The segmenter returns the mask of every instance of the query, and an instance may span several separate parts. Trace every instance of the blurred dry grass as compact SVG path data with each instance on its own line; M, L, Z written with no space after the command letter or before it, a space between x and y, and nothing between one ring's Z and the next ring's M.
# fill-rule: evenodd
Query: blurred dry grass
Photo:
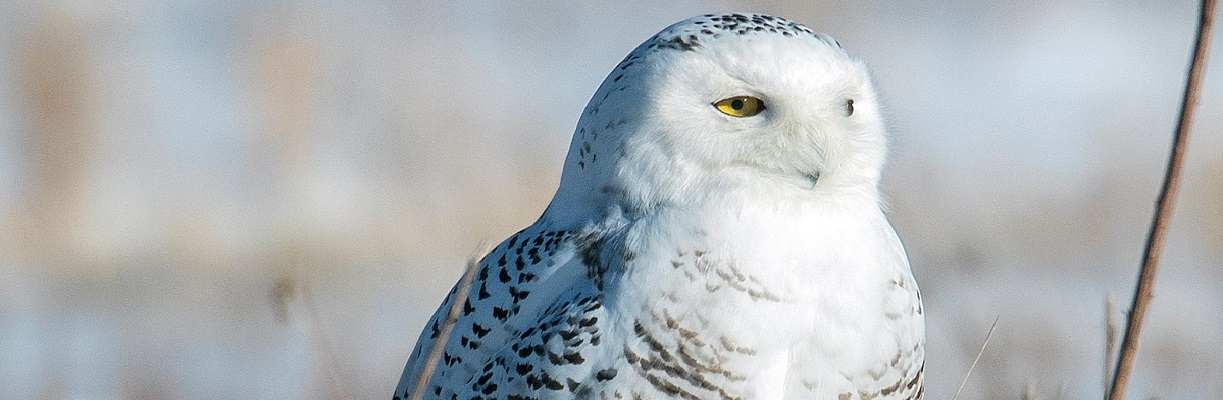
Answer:
M973 358L994 315L1003 318L963 397L1081 398L1100 394L1103 293L1128 293L1161 170L1192 25L1193 3L1145 4L928 5L891 3L656 5L491 4L485 7L376 2L348 8L318 3L125 3L119 8L53 2L0 4L0 225L0 314L0 398L384 397L391 391L420 327L460 273L466 253L482 239L496 240L531 222L552 195L570 131L582 106L608 69L638 42L669 23L711 9L755 9L789 17L835 35L873 67L895 122L894 158L884 176L893 219L909 250L929 311L930 395L948 397ZM1222 398L1223 303L1223 179L1221 87L1208 82L1185 181L1132 393L1172 398ZM1100 62L1113 63L1107 71L1084 73Z
M80 238L78 225L88 205L85 192L96 145L96 77L90 77L88 48L73 20L53 14L31 31L14 58L19 82L18 94L30 122L20 140L28 158L30 189L15 222L14 248L24 250L24 256L38 259L36 263L55 269L49 272L56 276L67 278L95 274L101 271L71 268L80 262L81 251L64 251L61 244L78 242Z

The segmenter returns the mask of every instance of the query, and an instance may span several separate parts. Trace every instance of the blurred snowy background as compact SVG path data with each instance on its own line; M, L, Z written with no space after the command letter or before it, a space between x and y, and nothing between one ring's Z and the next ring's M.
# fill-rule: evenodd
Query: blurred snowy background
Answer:
M0 398L388 398L418 333L481 240L498 240L535 220L555 189L569 136L586 101L608 71L636 44L674 21L716 10L752 10L788 17L833 36L871 66L888 105L895 140L884 182L894 224L906 242L928 309L927 397L950 399L994 317L1002 316L996 333L962 398L1019 398L1026 389L1040 398L1099 399L1103 384L1105 300L1110 293L1127 308L1177 112L1198 9L1195 1L963 2L939 5L904 1L832 2L539 3L292 2L288 1L0 1ZM1223 399L1223 114L1223 53L1217 36L1178 209L1171 230L1131 393L1134 398Z

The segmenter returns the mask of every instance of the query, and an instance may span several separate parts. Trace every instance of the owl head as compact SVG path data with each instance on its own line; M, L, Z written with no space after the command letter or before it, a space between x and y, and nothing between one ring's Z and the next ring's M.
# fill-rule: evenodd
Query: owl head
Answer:
M611 71L586 107L576 129L564 167L561 184L548 213L577 216L613 207L642 211L670 205L682 206L729 196L745 196L768 202L770 197L790 201L820 201L831 196L861 196L863 201L877 201L878 182L886 150L885 129L869 74L862 62L850 58L836 41L789 20L758 14L701 15L672 25L642 43Z

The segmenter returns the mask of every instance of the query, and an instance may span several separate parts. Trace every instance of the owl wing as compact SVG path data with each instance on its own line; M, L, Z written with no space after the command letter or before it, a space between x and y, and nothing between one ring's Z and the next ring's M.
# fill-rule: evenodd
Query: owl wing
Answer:
M516 353L522 349L512 347L538 331L542 320L570 314L577 305L562 305L579 296L582 285L590 286L589 272L580 256L580 240L578 231L549 229L537 223L504 240L480 261L470 288L464 293L458 293L459 283L454 287L422 331L394 394L394 398L410 398L429 353L441 335L444 323L454 302L463 301L457 320L444 344L440 359L430 377L424 398L448 398L473 390L471 386L487 374L490 362L507 351ZM532 344L532 352L536 350L538 344ZM486 387L480 386L476 393L483 391ZM485 378L484 383L495 382Z
M610 341L603 339L609 319L601 299L591 284L572 288L536 317L527 327L513 331L508 343L489 359L464 384L451 388L456 398L465 399L562 398L591 398L603 383L616 377L617 369L613 366L616 360L604 356Z

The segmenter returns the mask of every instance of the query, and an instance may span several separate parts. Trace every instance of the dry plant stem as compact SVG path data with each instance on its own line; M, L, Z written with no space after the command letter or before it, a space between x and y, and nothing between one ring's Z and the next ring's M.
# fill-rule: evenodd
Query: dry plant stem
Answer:
M438 337L435 341L421 370L416 379L416 384L412 392L411 400L418 400L422 399L430 379L437 365L452 329L455 324L464 304L464 300L469 292L481 260L487 252L487 245L481 244L481 251L469 258L466 270L455 292L453 301Z
M1105 393L1105 400L1111 387L1112 381L1112 373L1114 370L1114 358L1116 354L1117 344L1117 332L1116 309L1113 296L1110 292L1106 299L1106 332L1104 369L1104 380L1103 389Z
M1159 258L1179 186L1182 160L1187 144L1187 139L1199 96L1199 89L1205 68L1206 56L1209 49L1215 6L1215 0L1203 0L1195 47L1182 103L1179 123L1177 127L1163 187L1158 202L1145 250L1143 262L1124 336L1121 350L1108 399L1117 400L1125 398L1128 381L1134 366L1142 323L1150 301Z
M979 361L986 348L991 337L994 332L1000 317L1000 315L995 318L979 351L967 372L961 384L952 399L954 400L958 397L965 386L973 370Z

